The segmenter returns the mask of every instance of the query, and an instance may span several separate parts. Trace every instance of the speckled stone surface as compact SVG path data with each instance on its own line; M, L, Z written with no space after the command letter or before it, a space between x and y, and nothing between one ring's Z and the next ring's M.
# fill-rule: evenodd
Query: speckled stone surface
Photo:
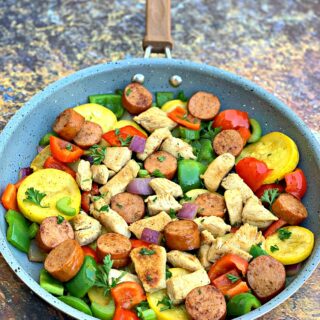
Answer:
M281 1L277 0L262 1L248 0L172 0L173 36L175 43L173 56L213 65L239 74L257 83L278 97L300 116L315 133L320 133L320 2L316 0ZM144 32L144 1L113 0L105 1L69 0L18 0L1 0L0 5L0 131L17 110L39 90L56 80L73 72L93 64L126 58L142 56L141 42ZM0 256L0 319L69 319L34 295L14 274ZM312 276L300 290L284 303L261 319L320 319L319 292L320 270L319 266Z

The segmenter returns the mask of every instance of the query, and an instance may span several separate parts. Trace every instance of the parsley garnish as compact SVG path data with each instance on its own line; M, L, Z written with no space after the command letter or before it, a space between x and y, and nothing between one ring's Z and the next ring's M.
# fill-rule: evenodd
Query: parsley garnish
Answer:
M168 213L171 218L174 219L176 218L176 213L174 209L170 208L169 213Z
M166 279L168 279L172 277L172 273L169 269L167 265L166 268Z
M58 215L57 218L57 224L61 224L64 220L64 217L60 215Z
M150 309L150 307L148 301L143 301L139 303L135 308L136 312L137 312L137 316L141 319L143 315L143 313L142 312L148 309Z
M220 127L214 128L212 127L213 121L210 121L206 127L204 126L206 125L204 122L204 125L201 130L200 134L201 138L206 138L212 140L214 139L217 134L221 132L222 128Z
M166 310L174 308L173 307L173 303L170 298L167 295L163 297L161 301L160 299L157 304L157 306L160 304L164 306L160 308L160 310L161 312Z
M67 151L72 151L72 145L71 144L67 144L65 147L65 149L69 150Z
M166 158L166 156L159 156L157 157L158 161L163 162Z
M157 201L157 197L154 197L152 200L153 203Z
M150 282L153 280L152 276L151 276L148 274L147 273L146 279L149 283Z
M85 153L94 159L93 160L93 164L98 165L102 163L105 158L106 154L106 148L105 146L93 145L93 146L89 148L89 150Z
M265 190L262 196L261 197L261 201L269 204L269 207L271 207L274 202L279 195L279 191L276 187L275 189L271 189Z
M278 230L278 235L279 239L283 241L290 238L292 233L292 232L289 231L289 230L282 228Z
M278 249L280 248L276 245L272 245L271 247L270 245L270 251L273 252L280 250Z
M98 210L100 211L104 211L109 212L109 205L105 205L103 206Z
M188 98L185 96L184 91L179 91L177 97L177 99L183 101L184 102L188 101Z
M132 90L130 87L126 92L126 96L129 96L131 94Z
M104 198L104 196L106 196L108 192L106 193L104 193L97 196L93 196L92 198L94 202L99 200L100 199Z
M138 252L142 255L151 255L155 254L155 251L147 248L143 248Z
M183 158L180 153L178 153L178 157L177 161L179 161L184 160L184 156Z
M133 136L129 135L124 139L121 137L119 137L119 140L121 144L121 146L128 146L133 138Z
M230 283L234 283L237 282L240 278L231 274L227 274L226 277L232 282Z
M161 177L162 178L166 176L158 169L154 170L151 174L151 176L156 177Z
M45 193L41 193L41 192L37 190L32 187L33 188L28 188L25 194L28 197L22 201L24 201L24 202L28 201L33 203L41 207L42 208L47 208L50 206L42 206L41 203L42 199L47 195Z
M192 200L192 197L190 197L185 194L184 194L182 198L183 200L188 201Z
M118 136L119 136L120 132L120 130L121 129L117 128L115 130L115 135Z

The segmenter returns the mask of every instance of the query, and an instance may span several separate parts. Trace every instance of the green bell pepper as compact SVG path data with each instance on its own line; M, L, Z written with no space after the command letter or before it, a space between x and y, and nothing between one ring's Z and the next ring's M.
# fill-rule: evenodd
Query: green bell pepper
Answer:
M92 301L91 308L93 315L99 319L104 320L112 320L115 312L115 304L113 299L111 299L109 303L106 305L102 305Z
M183 192L186 192L190 190L199 188L202 186L202 182L200 178L200 175L204 173L206 169L206 166L201 163L194 160L188 160L184 159L186 160L180 160L178 163L178 180Z
M174 128L171 132L172 136L176 138L180 138L181 136L180 135L180 131L179 127Z
M171 92L156 92L156 102L158 107L161 107L167 102L174 99L174 94Z
M200 142L200 149L198 153L197 160L203 164L207 166L208 165L215 159L215 155L213 149L211 140L207 139L202 139L198 142Z
M253 257L254 258L255 258L262 255L267 255L269 254L258 245L252 245L249 252Z
M58 296L62 296L64 292L64 288L62 283L59 281L55 279L44 269L43 268L40 272L40 286L44 289L50 293Z
M261 302L253 295L250 293L241 293L231 298L227 304L227 314L230 316L239 316L244 315L261 306Z
M81 298L85 296L89 290L94 284L96 279L96 275L97 265L95 260L90 256L85 256L85 258L81 268L77 274L76 276L66 283L66 288L69 292L71 295L76 297Z
M91 316L92 316L92 313L90 307L82 300L76 297L70 296L62 296L57 298L66 304L82 312Z
M140 319L141 318L143 320L157 320L157 317L155 311L152 309L149 309L141 311Z
M70 207L71 202L71 198L68 196L61 198L56 202L56 208L57 210L65 215L70 216L74 216L76 213L76 209L72 207Z
M193 130L183 127L180 126L179 129L181 138L183 139L192 140L198 140L200 137L200 130Z
M55 137L59 136L54 132L50 132L46 134L40 139L39 144L39 145L44 147L50 144L50 137L53 136L57 136Z
M249 120L251 127L252 131L251 135L247 141L248 143L252 143L256 142L260 139L262 134L262 130L260 125L258 121L254 119L250 118Z
M89 96L89 102L99 104L107 108L113 112L116 116L118 120L121 118L124 112L124 109L122 103L122 97L121 95L113 94L96 94L98 95L93 95Z
M30 239L31 239L35 238L37 233L39 229L39 225L37 223L33 222L29 227L28 230Z
M10 243L18 249L26 253L28 253L30 245L31 240L29 236L29 224L27 219L20 213L16 211L12 210L8 210L5 215L5 218L8 224L7 235L7 239L9 243Z

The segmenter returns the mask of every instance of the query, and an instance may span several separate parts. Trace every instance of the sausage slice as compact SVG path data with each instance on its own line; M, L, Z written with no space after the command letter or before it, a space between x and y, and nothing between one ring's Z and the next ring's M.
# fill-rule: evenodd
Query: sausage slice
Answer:
M178 221L173 221L166 225L164 232L165 239L167 247L172 250L176 250L185 251L197 249L200 247L200 233L197 225L194 221L188 220L176 220Z
M68 141L70 141L75 138L75 137L80 130L85 120L85 118L77 112L70 108L61 112L55 121L55 122L53 126L53 130L62 138Z
M141 196L133 194L127 192L123 192L116 195L111 198L111 208L120 214L128 224L130 224L141 219L145 213L145 207L144 202Z
M155 172L159 172L163 174L167 179L171 180L174 176L176 172L177 168L177 159L169 153L164 151L157 151L149 156L145 161L144 164L145 169L151 174Z
M212 120L218 113L220 109L220 102L218 98L214 95L210 93L201 91L200 91L196 93L189 99L188 105L188 109L191 115L192 115L197 118L204 120Z
M283 193L276 199L272 206L272 212L279 218L285 220L288 224L293 225L297 225L301 224L303 220L307 218L308 214L307 210L301 201L300 201L292 195L287 193Z
M224 215L226 210L226 206L225 201L223 196L217 193L214 193L208 192L198 196L195 201L195 204L199 205L198 206L198 214L201 216L212 216L223 217Z
M136 115L141 113L151 107L152 103L152 95L145 87L138 83L130 83L125 89L122 96L122 103L126 110L131 114Z
M84 254L82 249L78 242L70 239L66 240L60 244L49 253L46 259L44 264L44 268L55 278L62 282L68 281L74 277L77 274L81 267L84 259Z
M100 125L90 121L85 121L81 129L78 133L74 139L74 142L80 147L85 149L99 143L101 139L103 132L103 131Z
M263 302L265 302L271 299L281 291L284 289L285 285L286 274L284 266L278 261L270 256L264 255L265 256L260 256L251 261L248 268L247 275L248 284L254 292L257 297Z
M225 299L222 293L211 285L204 286L195 288L187 295L185 303L186 309L188 313L193 319L198 320L206 319L207 320L224 320L226 316L227 311Z
M74 239L74 233L73 229L71 225L66 219L62 223L58 224L58 218L54 216L48 217L44 219L40 225L40 227L36 237L36 240L39 247L45 251L48 252L56 247L61 243L66 240L70 239Z
M224 130L217 134L213 141L213 147L216 154L219 155L226 153L230 153L236 157L240 154L243 148L243 140L239 132L235 130L231 129L227 130Z

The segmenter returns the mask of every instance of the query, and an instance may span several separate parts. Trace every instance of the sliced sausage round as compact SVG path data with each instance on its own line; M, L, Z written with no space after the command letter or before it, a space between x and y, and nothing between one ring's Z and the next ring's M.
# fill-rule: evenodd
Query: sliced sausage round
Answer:
M248 283L251 288L255 294L262 302L266 302L283 290L285 286L286 274L284 266L280 262L273 258L267 255L263 255L256 258L250 262L247 272L247 277Z
M45 260L44 267L52 276L62 282L68 281L74 277L77 274L81 267L84 259L84 254L82 249L78 242L70 239L66 240L60 244L50 252Z
M152 103L152 95L145 87L138 83L130 83L125 89L122 96L122 103L126 110L131 114L136 115L141 113L151 107Z
M130 224L140 219L144 216L145 212L145 205L142 197L138 195L129 193L128 192L124 192L116 195L111 198L111 208L122 216L127 223Z
M40 225L39 231L36 236L36 240L39 247L45 251L48 252L56 247L61 243L66 240L70 239L74 239L74 233L73 229L71 225L67 220L62 220L64 221L58 224L58 218L54 216L48 217L44 219Z
M220 109L220 102L218 98L214 95L210 93L201 91L200 91L196 93L189 99L188 105L188 109L191 115L202 120L212 120L218 113Z
M82 126L85 121L85 119L82 115L70 108L61 112L55 121L55 122L53 126L53 130L62 138L68 141L70 141L74 139L77 134L80 130Z
M99 257L102 261L107 254L111 255L111 260L122 260L122 262L130 257L129 256L131 248L131 244L130 240L126 237L122 235L115 233L107 233L100 236L97 241L97 248L96 250ZM116 261L119 262L121 265L121 261Z
M119 259L115 259L111 260L113 261L112 267L116 269L122 268L126 266L130 263L130 259L128 256L127 258Z
M229 153L235 156L235 157L239 155L241 152L243 148L243 140L239 132L235 130L231 129L227 129L229 130L224 130L217 134L213 141L213 147L216 154L219 155L227 153Z
M176 220L178 221L173 221L166 225L164 231L164 235L167 247L172 250L176 250L185 251L197 249L200 247L200 233L197 225L194 221L186 220Z
M301 201L300 201L292 195L287 193L282 193L275 201L272 206L272 212L279 218L285 220L288 224L293 225L297 225L301 224L303 220L307 218L308 214L307 210Z
M194 203L198 205L198 212L197 210L198 215L203 216L212 216L223 217L225 213L226 210L226 206L225 201L223 196L217 193L215 193L207 192L202 194L197 197Z
M210 285L205 285L207 286L197 287L188 293L185 303L186 309L189 315L195 320L200 320L204 319L209 320L222 320L226 318L227 309L225 299L222 293L214 287Z
M103 131L100 125L90 121L85 121L81 129L78 133L74 139L74 142L80 147L85 149L99 143L101 139L103 132Z
M177 159L169 153L164 151L157 151L149 156L145 161L144 164L145 169L152 175L159 177L161 177L161 174L165 176L165 178L171 180L174 176L177 170ZM158 173L158 175L155 174Z

